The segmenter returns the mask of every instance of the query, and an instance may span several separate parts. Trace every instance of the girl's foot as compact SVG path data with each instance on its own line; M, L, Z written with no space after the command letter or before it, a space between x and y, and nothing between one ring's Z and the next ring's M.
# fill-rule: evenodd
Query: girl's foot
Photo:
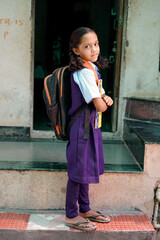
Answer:
M84 213L80 213L78 214L84 218L87 218L91 221L97 222L106 223L110 222L110 217L106 215L101 214L100 212L96 212L96 211L91 210L89 211Z
M91 222L80 216L78 216L74 218L66 218L65 220L65 224L70 227L86 231L91 231L96 229L98 227L94 224L96 223Z

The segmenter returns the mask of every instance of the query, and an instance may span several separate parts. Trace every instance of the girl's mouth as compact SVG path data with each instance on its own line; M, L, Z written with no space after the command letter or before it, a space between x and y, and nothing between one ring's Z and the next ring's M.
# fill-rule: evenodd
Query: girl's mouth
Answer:
M92 55L90 56L92 57L98 57L98 54L94 54Z

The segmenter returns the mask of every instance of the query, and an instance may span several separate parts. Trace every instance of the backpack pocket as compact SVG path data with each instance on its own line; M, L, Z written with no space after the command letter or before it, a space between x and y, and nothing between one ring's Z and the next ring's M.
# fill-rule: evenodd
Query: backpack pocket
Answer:
M57 123L57 114L59 106L59 103L57 103L54 107L50 107L49 110L49 114L52 125L53 128L56 129Z
M65 135L64 137L61 132L62 128L60 119L59 114L60 114L59 109L59 103L57 103L54 107L50 107L49 110L49 114L52 126L54 131L57 138L57 139L62 140L67 140Z

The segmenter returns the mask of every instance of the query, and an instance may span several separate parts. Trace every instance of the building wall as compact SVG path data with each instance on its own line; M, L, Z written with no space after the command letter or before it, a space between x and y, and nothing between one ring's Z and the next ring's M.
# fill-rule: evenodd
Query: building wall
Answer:
M137 97L141 97L160 98L160 86L159 65L160 43L160 0L154 0L152 1L148 0L128 0L128 13L126 25L125 34L123 39L124 45L124 50L122 60L122 71L121 86L122 86L121 90L124 97L128 97L132 96Z
M32 36L34 21L32 17L32 6L33 0L1 0L0 15L0 57L0 87L0 126L15 126L32 127L33 111L33 96L32 89L33 81L32 74L33 76L32 66L33 60L32 49ZM140 97L154 97L159 98L160 81L159 72L160 33L160 0L128 0L125 9L125 17L122 52L121 76L120 83L119 116L118 127L119 131L122 131L122 122L125 106L125 102L122 98L131 96Z
M31 93L31 82L30 78L31 72L31 0L2 0L0 4L0 126L24 126L22 127L30 126L31 122L31 102L32 98Z
M121 70L120 77L119 103L118 112L118 132L121 136L123 133L123 121L125 110L126 102L124 98L127 97L154 98L160 98L160 77L159 66L160 44L160 0L124 0L124 22L122 44Z

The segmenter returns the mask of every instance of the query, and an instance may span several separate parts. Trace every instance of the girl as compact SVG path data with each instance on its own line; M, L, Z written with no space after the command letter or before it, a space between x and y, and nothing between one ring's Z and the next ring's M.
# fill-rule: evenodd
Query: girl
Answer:
M107 108L113 104L113 100L105 94L103 87L101 95L98 86L98 79L101 79L96 67L101 68L107 67L108 63L106 59L103 59L100 55L100 51L98 39L96 33L90 28L82 27L75 30L72 34L70 40L70 50L69 54L70 58L70 62L69 67L72 72L71 77L71 89L72 105L69 111L68 117L70 122L72 120L77 111L83 104L85 102L90 105L89 130L87 140L84 136L85 132L85 117L86 109L82 112L72 127L70 132L70 136L67 148L68 176L69 177L67 185L66 202L66 225L72 227L86 231L95 230L96 226L94 222L109 222L110 220L109 216L105 216L98 212L91 210L89 204L89 197L88 193L89 187L89 183L99 183L99 174L103 174L104 170L103 148L102 143L102 137L100 128L95 128L95 120L96 110L99 112L103 112L107 110ZM84 66L91 66L92 70ZM79 204L79 212L78 210L77 201ZM96 74L94 72L96 69Z

